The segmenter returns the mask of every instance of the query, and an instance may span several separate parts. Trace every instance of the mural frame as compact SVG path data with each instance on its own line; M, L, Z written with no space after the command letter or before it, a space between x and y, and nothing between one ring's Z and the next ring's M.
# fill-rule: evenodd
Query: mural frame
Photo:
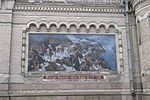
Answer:
M100 73L106 73L115 72L119 73L118 72L120 73L120 66L119 68L120 63L119 46L118 34L116 33L75 33L61 32L57 33L59 32L24 32L23 35L24 38L23 41L24 39L23 44L23 50L21 50L25 52L22 53L22 57L25 59L21 61L23 62L21 63L25 63L21 65L23 65L22 72L29 73L39 73L38 71L36 72L32 72L28 71L28 51L29 45L28 47L29 41L29 35L32 34L50 34L48 35L54 34L52 35L56 34L56 35L58 34L65 35L63 34L68 35L75 35L73 34L81 35L79 34L83 35L87 35L85 34L90 35L90 34L93 35L114 35L115 37L116 49L115 47L116 51L116 61L117 67L116 65L117 71L108 71L110 72L106 71L101 71ZM88 71L84 72L86 71L80 71L82 72L76 71L78 72L72 72L76 74L85 73L85 74L92 73L99 73L98 71ZM59 71L59 74L70 74L70 72L63 71ZM49 71L47 72L46 70L46 73L52 73L50 74L58 73L58 71Z

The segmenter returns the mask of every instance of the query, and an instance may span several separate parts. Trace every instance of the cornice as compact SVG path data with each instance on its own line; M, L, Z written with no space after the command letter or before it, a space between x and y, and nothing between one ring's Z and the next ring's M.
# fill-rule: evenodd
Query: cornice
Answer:
M14 0L18 3L31 3L29 4L33 3L31 4L35 3L39 3L44 4L44 3L49 4L76 4L74 5L78 4L91 5L101 5L99 4L106 5L123 5L123 0Z
M135 7L143 2L147 1L145 0L131 0L132 5L135 9Z
M15 11L40 11L55 12L78 12L82 13L80 12L89 13L124 13L124 9L122 8L106 7L90 7L74 6L43 6L27 5L16 5L15 7Z

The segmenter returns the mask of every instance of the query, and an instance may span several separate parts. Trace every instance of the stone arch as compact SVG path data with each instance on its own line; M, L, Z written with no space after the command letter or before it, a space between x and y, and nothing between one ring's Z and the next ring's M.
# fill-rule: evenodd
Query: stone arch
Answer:
M57 22L50 22L49 25L49 29L51 25L56 25L57 30L59 27Z
M115 23L112 22L108 24L108 29L110 26L114 26L117 31L118 29L118 25Z
M70 32L77 32L77 29L79 29L78 24L75 22L70 22L69 25Z
M76 27L77 28L78 28L78 24L75 22L70 22L69 25L69 29L71 25L75 25Z
M57 32L57 25L55 24L50 24L50 28L49 26L50 30L50 32Z
M69 25L69 29L71 25L75 25L78 30L79 26L76 22L71 22L67 25Z
M108 28L109 33L115 33L116 28L115 27L114 25L109 25L109 30Z
M94 24L91 24L89 27L89 32L92 33L96 33L97 28L96 27Z
M101 25L104 25L107 30L109 26L107 26L109 25L103 22L101 22L98 24L98 27L99 29Z
M61 25L65 25L68 30L69 28L69 27L68 23L64 22L60 22L58 25L58 27L59 29Z
M69 30L70 28L70 32L76 32L77 30L77 26L75 24L71 24Z
M60 27L59 25L60 32L67 32L67 28L66 24L60 24Z
M115 23L109 23L108 26L108 31L111 32L115 33L115 31L119 29L117 24Z
M100 25L99 26L99 32L101 33L105 33L106 31L106 25L102 24Z
M47 29L49 26L49 24L45 21L40 21L39 24L39 26L46 24L45 25Z
M88 29L88 24L84 22L80 22L82 23L79 23L79 29L81 25L85 25L86 29Z
M35 23L32 23L30 24L28 29L30 30L28 31L32 31L36 32L37 31L37 27Z
M95 29L98 29L98 26L96 22L90 22L88 25L87 29L89 29L91 25L93 25L97 28Z
M29 28L31 24L35 24L36 28L40 27L39 26L37 22L35 21L29 21L27 24L26 28Z
M87 26L84 24L80 24L79 28L79 32L87 32Z
M42 23L41 25L40 23L39 30L41 32L47 32L47 28L46 24Z

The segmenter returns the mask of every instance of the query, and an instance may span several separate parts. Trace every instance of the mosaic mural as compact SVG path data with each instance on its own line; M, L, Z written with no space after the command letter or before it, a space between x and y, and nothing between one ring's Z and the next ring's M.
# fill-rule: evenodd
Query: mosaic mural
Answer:
M28 56L28 71L37 71L41 72L50 71L64 71L68 72L85 71L100 71L104 69L115 71L117 70L116 53L116 48L115 35L113 34L45 34L39 33L37 34L29 33Z

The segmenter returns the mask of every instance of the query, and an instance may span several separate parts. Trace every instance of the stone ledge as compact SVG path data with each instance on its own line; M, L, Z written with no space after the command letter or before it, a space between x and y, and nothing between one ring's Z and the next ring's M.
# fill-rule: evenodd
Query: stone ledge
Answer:
M63 83L54 82L56 83L52 82L54 83L40 83L34 84L30 83L26 84L28 83L24 84L11 84L11 89L14 90L30 90L28 91L32 90L31 91L36 89L39 90L45 90L43 89L48 90L46 89L51 90L75 90L73 89L77 90L75 89L85 90L96 89L103 90L107 89L105 90L112 89L122 89L126 88L125 89L129 87L127 86L124 85L124 86L120 83L95 83L97 82L93 83L78 82L77 84L77 82L73 83L61 82Z
M130 90L128 89L120 90L122 89L114 89L112 90L33 90L17 91L10 91L10 96L32 96L30 95L35 96L81 96L79 95L83 96L84 94L84 96L95 95L112 95L116 94L114 95L125 94L130 94Z

